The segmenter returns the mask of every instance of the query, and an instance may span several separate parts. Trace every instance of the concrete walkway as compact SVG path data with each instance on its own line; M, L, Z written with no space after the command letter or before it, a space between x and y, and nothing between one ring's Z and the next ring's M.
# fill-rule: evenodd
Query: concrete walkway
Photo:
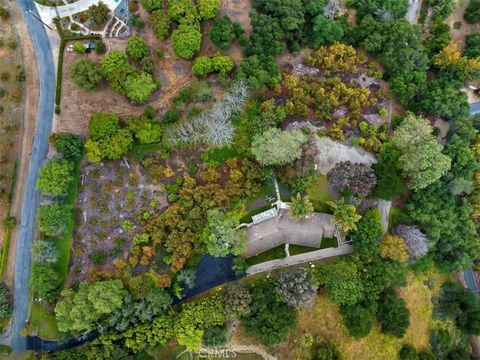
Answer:
M345 244L335 248L329 248L310 252L292 256L282 259L278 259L261 263L247 268L246 273L247 276L284 267L298 265L304 263L321 261L333 258L344 256L352 253L353 249L351 245Z
M42 21L47 24L51 24L54 18L58 17L62 18L71 16L80 12L86 11L91 5L97 4L101 0L80 0L71 4L60 6L55 7L42 5L37 3L35 3ZM119 3L114 0L102 0L109 8L112 12L115 10Z

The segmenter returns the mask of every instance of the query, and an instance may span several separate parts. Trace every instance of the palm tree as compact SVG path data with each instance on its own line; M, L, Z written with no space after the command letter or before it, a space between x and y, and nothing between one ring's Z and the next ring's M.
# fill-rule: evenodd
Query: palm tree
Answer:
M336 202L332 201L328 201L327 203L334 211L333 216L333 220L341 229L344 234L348 233L349 231L357 229L356 223L361 219L361 215L357 214L355 206L351 204L345 203L345 198L342 198Z
M297 193L296 197L292 197L291 200L291 204L290 215L294 217L298 220L304 219L314 211L314 208L307 195L302 198L301 193Z

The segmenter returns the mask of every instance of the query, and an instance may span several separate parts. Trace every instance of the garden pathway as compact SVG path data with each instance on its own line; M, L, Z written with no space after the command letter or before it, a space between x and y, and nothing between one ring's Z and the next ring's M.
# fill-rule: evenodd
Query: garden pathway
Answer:
M282 259L278 259L261 263L247 268L246 273L247 276L280 268L302 264L303 263L321 261L331 258L341 257L352 253L353 249L351 245L345 244L335 248L330 248L314 251L292 256Z

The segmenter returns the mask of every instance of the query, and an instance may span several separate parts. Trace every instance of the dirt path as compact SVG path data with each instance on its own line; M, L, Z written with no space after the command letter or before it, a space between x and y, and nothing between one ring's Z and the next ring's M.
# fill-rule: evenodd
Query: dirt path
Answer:
M24 100L24 104L25 108L24 117L20 131L17 150L18 156L17 181L14 195L11 207L11 215L16 217L19 220L25 182L29 158L33 141L38 103L39 93L38 73L36 59L33 45L30 36L26 27L18 12L18 8L12 6L12 11L14 7L14 21L20 44L26 76L26 90ZM4 277L7 285L11 287L13 283L13 275L17 233L17 228L15 228L12 233L8 262Z

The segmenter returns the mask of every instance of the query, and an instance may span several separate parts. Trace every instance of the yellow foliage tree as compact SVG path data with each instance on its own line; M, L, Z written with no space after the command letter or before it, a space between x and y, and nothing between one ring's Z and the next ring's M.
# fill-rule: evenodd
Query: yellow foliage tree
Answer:
M446 47L433 58L433 62L435 66L441 70L446 71L452 71L456 72L460 76L466 79L470 79L480 72L480 58L469 59L466 57L462 56L462 54L458 47L458 43L452 43Z
M398 236L390 235L386 235L382 241L380 252L381 257L390 259L394 261L403 262L408 261L409 257L408 251L405 243L404 239Z

